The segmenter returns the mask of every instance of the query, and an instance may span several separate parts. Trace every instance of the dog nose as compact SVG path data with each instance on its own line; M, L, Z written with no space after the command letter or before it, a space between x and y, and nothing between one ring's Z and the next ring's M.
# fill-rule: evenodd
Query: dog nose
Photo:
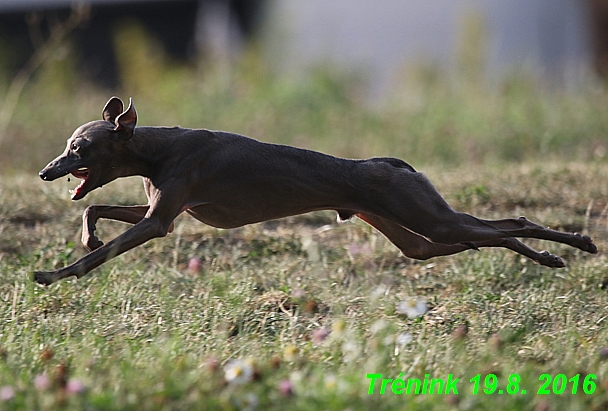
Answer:
M46 181L48 177L48 173L46 168L39 172L39 175L41 179Z

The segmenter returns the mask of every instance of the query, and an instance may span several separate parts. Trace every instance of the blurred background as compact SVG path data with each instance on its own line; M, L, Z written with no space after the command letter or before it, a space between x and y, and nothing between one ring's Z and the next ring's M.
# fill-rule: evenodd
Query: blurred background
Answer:
M393 155L404 158L416 166L425 162L452 165L536 159L602 161L606 158L608 49L608 0L384 0L378 1L348 0L0 0L0 173L36 172L61 151L66 140L80 123L96 119L108 98L115 94L126 100L132 96L139 113L139 125L177 125L231 130L267 141L292 144L350 157Z

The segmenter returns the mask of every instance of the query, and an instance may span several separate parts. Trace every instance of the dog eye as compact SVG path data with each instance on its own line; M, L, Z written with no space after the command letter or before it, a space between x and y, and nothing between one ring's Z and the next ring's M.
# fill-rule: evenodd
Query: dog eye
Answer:
M74 143L76 142L72 143L71 148L72 151L77 152L80 148L80 146L76 143Z

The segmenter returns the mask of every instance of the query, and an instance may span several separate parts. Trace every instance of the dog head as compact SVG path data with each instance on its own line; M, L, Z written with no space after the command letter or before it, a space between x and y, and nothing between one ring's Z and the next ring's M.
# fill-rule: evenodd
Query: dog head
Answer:
M131 99L128 107L125 111L123 103L118 97L112 97L107 103L102 112L102 120L93 121L80 126L67 141L67 145L65 151L46 166L38 175L44 180L49 181L71 174L82 181L72 192L72 200L78 200L82 198L89 192L119 177L129 175L122 160L124 153L128 150L127 145L133 134L137 120L137 115Z

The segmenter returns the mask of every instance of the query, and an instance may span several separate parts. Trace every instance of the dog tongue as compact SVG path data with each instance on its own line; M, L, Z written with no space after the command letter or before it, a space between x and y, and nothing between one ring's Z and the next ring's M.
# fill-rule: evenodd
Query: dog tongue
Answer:
M69 190L72 195L72 199L73 199L78 196L82 189L89 175L89 169L84 167L83 168L77 169L72 171L71 173L73 176L82 180L78 186L73 190Z
M73 190L69 190L72 195L72 199L79 195L86 181L86 179L83 179L79 185Z

